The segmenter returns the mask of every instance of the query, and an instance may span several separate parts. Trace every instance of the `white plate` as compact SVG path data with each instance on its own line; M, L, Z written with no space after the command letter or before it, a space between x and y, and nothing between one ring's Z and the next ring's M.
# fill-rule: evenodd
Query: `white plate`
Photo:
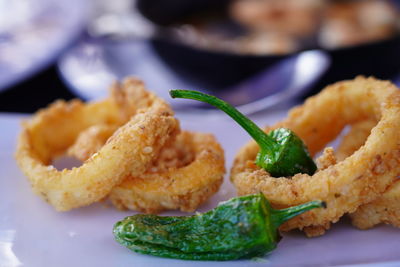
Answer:
M18 168L13 157L21 116L6 114L0 115L0 267L25 266L145 266L205 266L204 262L184 261L160 258L133 253L114 241L112 233L113 223L134 212L120 212L106 204L100 203L68 212L59 213L32 192L27 180ZM342 220L323 236L310 239L298 232L285 234L277 249L262 259L224 262L207 262L206 266L281 266L300 265L305 266L358 265L400 266L400 230L389 226L379 226L369 231L361 231L352 227L347 220ZM226 117L181 115L182 128L215 133L225 149L228 171L236 150L248 140L246 133ZM213 207L220 201L234 196L234 190L227 177L223 188L205 205L199 210L204 211ZM261 124L270 124L285 115L281 112L254 119ZM178 212L167 212L168 215L183 214Z

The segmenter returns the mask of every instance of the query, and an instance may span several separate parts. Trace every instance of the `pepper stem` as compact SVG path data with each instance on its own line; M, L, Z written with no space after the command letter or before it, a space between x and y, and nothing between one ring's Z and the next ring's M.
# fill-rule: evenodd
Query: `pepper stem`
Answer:
M326 208L326 203L322 201L312 201L300 205L278 210L272 209L271 214L271 219L273 224L277 227L292 218L303 213L312 209L321 207Z
M185 90L170 90L170 96L173 98L181 98L197 100L203 102L207 103L216 107L223 111L238 123L243 129L247 131L250 136L255 140L262 150L266 149L271 150L278 145L276 141L268 135L262 130L253 122L241 113L235 108L231 105L224 101L214 96L202 93L197 91Z

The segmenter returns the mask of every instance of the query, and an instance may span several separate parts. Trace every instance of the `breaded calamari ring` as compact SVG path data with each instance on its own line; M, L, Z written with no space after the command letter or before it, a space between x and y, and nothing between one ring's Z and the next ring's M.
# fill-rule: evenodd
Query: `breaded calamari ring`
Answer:
M109 196L113 204L120 209L127 209L136 210L147 213L156 213L166 210L172 210L179 209L185 212L191 212L217 192L222 182L225 171L224 164L224 153L222 148L211 134L198 133L183 131L177 137L176 141L161 152L160 156L151 168L145 173L137 176L131 175L125 178L122 183L113 188Z
M78 100L74 100L70 102L58 101L47 108L39 111L30 120L23 122L23 128L18 140L16 158L21 169L29 179L34 191L42 197L59 211L65 211L90 204L101 199L107 195L115 185L119 183L129 174L137 175L143 173L158 154L161 147L171 139L179 127L171 109L168 104L153 94L146 91L140 81L133 79L127 79L122 85L116 84L112 92L112 97L103 101L85 104ZM70 170L66 169L59 171L50 165L55 156L61 155L74 143L80 132L93 125L108 123L115 124L122 124L127 121L122 127L118 129L102 148L79 167ZM120 107L120 103L130 102L135 103L135 99L124 100L115 98L122 94L128 96L137 97L138 108Z
M338 147L335 152L336 157L338 161L344 160L346 158L351 155L361 147L365 142L370 134L372 129L377 123L377 121L371 120L363 120L352 125L348 133L344 135Z
M179 209L186 212L193 211L215 193L221 185L225 171L224 164L224 154L222 148L211 134L207 134L183 131L176 138L172 143L163 148L160 154L146 172L137 176L128 175L121 184L113 188L109 196L113 204L119 209L129 209L149 213L157 213L162 211ZM94 152L105 136L113 127L94 127L82 132L70 151L73 156L85 161L88 151Z
M354 226L360 229L368 229L376 225L381 223L390 224L396 227L400 227L400 181L399 181L395 181L381 196L379 196L374 200L369 203L360 206L355 212L350 214L351 221ZM395 178L399 180L399 176Z
M334 165L339 161L343 160L354 153L356 151L363 145L370 134L371 130L378 122L371 120L365 120L363 121L357 122L351 125L350 131L342 137L340 143L338 147L335 152L331 147L326 148L321 156L317 158L318 169L322 170ZM325 225L315 226L308 226L303 228L303 231L309 236L318 236L324 234L326 230L330 228L330 223L326 223ZM359 206L362 207L363 205Z
M281 229L287 231L296 228L303 229L310 226L319 228L316 234L321 234L333 223L346 213L354 212L360 205L370 202L380 195L395 179L400 173L400 137L398 133L400 128L400 92L392 83L371 78L358 77L354 80L340 82L329 86L317 95L308 99L304 105L292 109L289 113L288 118L274 127L286 127L294 131L306 143L312 155L319 151L339 134L344 127L366 119L378 121L377 125L373 128L364 146L342 161L325 169L317 171L314 175L298 174L290 178L281 177L279 178L271 177L266 171L259 168L253 163L259 147L253 142L241 149L235 160L231 174L231 179L240 195L262 192L275 207L287 207L318 199L327 202L327 208L310 211L295 218L286 223ZM315 234L310 230L309 235Z
M81 132L76 139L75 143L70 147L69 147L67 151L67 155L72 156L82 161L87 160L92 155L101 149L101 147L105 144L108 139L116 130L118 126L114 124L100 124L89 127Z
M350 216L353 225L360 229L367 229L381 223L390 224L397 227L400 227L400 182L398 181L391 185L384 193L369 203L359 206L355 212L350 214ZM338 148L337 153L340 156L346 157L350 155L360 147L362 146L369 135L371 130L376 123L375 121L363 121L356 124L351 128L349 132L342 140Z

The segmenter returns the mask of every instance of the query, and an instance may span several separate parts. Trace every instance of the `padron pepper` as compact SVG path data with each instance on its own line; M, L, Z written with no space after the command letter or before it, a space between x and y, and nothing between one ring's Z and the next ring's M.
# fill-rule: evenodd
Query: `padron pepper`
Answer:
M232 118L247 131L250 136L256 141L260 148L255 164L264 169L274 177L285 177L292 176L298 173L304 173L313 175L317 169L316 165L309 153L307 148L301 139L292 131L286 128L280 128L273 130L268 134L263 131L253 122L228 103L216 97L196 91L184 90L171 90L170 94L172 98L183 98L201 101L212 105L223 111Z
M324 207L324 203L320 201L313 201L297 206L279 210L273 209L263 194L256 194L233 198L228 201L220 203L216 208L205 213L191 216L161 216L140 214L128 217L114 225L113 232L117 242L136 252L149 255L187 260L216 260L220 261L261 256L275 249L280 239L278 227L288 220L306 211L319 207Z

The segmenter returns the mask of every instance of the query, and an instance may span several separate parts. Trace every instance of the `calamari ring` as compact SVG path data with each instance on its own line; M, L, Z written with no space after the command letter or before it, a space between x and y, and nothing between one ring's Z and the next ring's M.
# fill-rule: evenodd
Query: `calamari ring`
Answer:
M344 135L338 147L335 152L336 157L339 161L343 160L354 153L356 151L362 146L364 145L373 128L377 123L377 121L371 120L364 120L353 124L351 128L348 133Z
M112 203L119 209L123 210L127 209L150 213L157 213L162 211L179 209L185 212L191 212L217 192L222 182L225 171L224 164L224 152L213 135L193 132L182 131L173 142L165 147L152 165L145 173L136 176L128 175L122 183L113 188L109 196ZM91 153L95 153L97 148L114 127L101 125L91 127L87 131L83 131L77 141L70 149L70 155L84 161Z
M325 169L335 164L339 161L341 161L351 155L361 147L365 142L370 134L371 130L377 123L376 121L372 120L365 120L363 121L357 122L351 125L350 131L341 138L338 148L334 152L333 148L326 148L321 156L317 159L318 169ZM330 223L326 223L325 225L319 226L309 226L302 229L308 236L318 236L324 234L326 230L330 228ZM356 209L359 210L363 205Z
M400 128L400 92L392 83L371 78L358 77L354 80L341 82L329 86L317 95L307 100L304 105L292 109L287 119L274 127L286 127L291 129L302 138L313 155L336 137L346 125L353 124L361 120L369 119L378 121L377 125L373 128L364 146L345 159L323 170L320 170L312 176L304 174L297 174L290 179L282 177L278 178L271 177L266 171L259 168L253 163L259 148L253 141L241 149L235 160L231 174L231 179L240 195L262 192L273 205L279 207L285 207L304 203L311 200L320 199L327 203L328 208L313 210L296 217L283 225L282 230L286 231L296 228L302 229L310 226L325 229L329 228L331 222L335 222L346 213L354 212L360 205L370 202L380 195L395 179L400 173L400 137L398 133ZM324 233L320 230L318 234Z
M144 89L143 83L133 78L124 81L123 85L115 84L112 90L112 96L104 101L85 104L78 100L74 100L70 102L58 101L48 107L38 112L29 120L23 123L23 128L18 140L16 155L17 162L22 170L29 179L35 192L41 196L59 211L65 211L90 204L103 198L128 174L137 175L144 172L158 154L160 149L177 132L178 124L169 105L159 98ZM74 142L81 132L94 124L125 124L118 129L102 148L79 167L68 170L57 171L51 164L55 156L62 155ZM124 103L139 103L134 107L130 107ZM136 99L125 99L121 96L140 97Z
M360 206L355 212L350 214L350 216L353 225L360 229L367 229L381 223L390 224L400 228L400 181L396 181L381 195L371 202ZM349 133L344 137L339 146L336 153L337 153L339 160L341 155L345 157L351 154L363 145L369 134L376 122L372 121L363 121L353 126Z
M117 186L113 188L109 196L113 204L119 209L126 209L135 210L147 213L156 213L166 210L172 210L179 209L185 212L192 212L201 204L210 198L213 194L217 192L222 182L225 171L224 164L224 153L222 148L211 134L198 133L183 131L178 136L173 144L161 152L160 156L155 163L146 173L136 176L131 175L125 178L123 182Z
M383 223L392 225L396 227L400 227L400 181L397 181L390 186L383 194L371 202L360 206L354 213L350 214L351 221L354 226L360 229L368 229L376 225ZM396 178L399 180L399 177Z
M118 126L114 124L100 124L94 125L89 127L81 132L76 139L75 143L70 147L69 147L67 151L67 155L72 156L78 159L83 162L89 158L98 151L99 151L109 138L118 128Z

